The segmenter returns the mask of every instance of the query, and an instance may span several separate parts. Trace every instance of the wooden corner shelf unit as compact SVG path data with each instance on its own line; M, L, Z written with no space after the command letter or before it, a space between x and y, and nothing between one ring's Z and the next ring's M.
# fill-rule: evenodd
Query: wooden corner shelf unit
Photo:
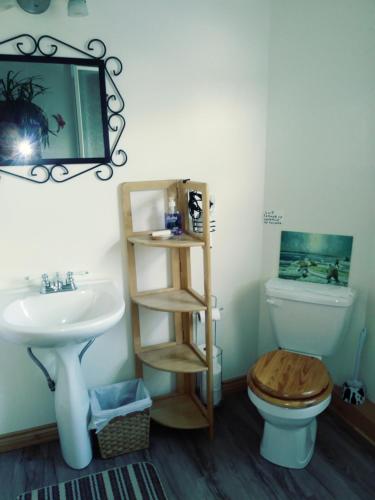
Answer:
M128 260L128 274L131 302L132 329L134 350L136 359L136 376L143 377L143 363L155 369L176 373L176 390L171 394L155 398L150 417L159 423L173 428L188 429L208 428L210 437L213 437L212 361L212 324L209 201L208 187L206 183L177 180L127 182L122 184L123 208ZM176 205L182 216L184 231L182 235L165 240L151 240L151 232L162 228L151 228L147 231L133 231L131 194L139 191L164 191L165 198L172 197L176 200ZM135 250L136 245L169 249L172 287L139 292L137 286L137 276ZM139 307L173 313L174 319L175 341L154 345L142 346L141 340ZM188 198L190 190L202 193L203 233L199 235L191 231L189 223ZM204 295L200 294L192 288L190 253L191 247L201 247L203 255ZM193 342L193 312L206 311L205 332L206 355L201 352ZM196 374L206 372L207 388L207 405L203 404L196 394Z

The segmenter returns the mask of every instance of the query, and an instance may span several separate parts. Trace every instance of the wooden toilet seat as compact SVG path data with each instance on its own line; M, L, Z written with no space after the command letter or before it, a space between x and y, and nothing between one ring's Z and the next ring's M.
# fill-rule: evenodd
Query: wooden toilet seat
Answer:
M267 353L260 357L249 371L247 376L248 386L257 396L273 405L290 408L303 408L315 405L327 398L332 392L333 384L330 376L325 366L319 359L306 355L298 354L280 349Z

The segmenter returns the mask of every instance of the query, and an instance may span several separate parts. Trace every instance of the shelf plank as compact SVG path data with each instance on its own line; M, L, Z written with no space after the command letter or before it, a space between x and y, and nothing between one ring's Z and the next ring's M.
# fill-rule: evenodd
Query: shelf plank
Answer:
M151 411L151 418L157 422L168 427L179 429L190 429L207 428L209 425L207 418L202 413L191 397L187 394L183 394L181 395L173 396L154 401Z
M142 351L137 353L138 358L144 363L154 368L159 370L177 373L197 373L208 370L207 366L188 344L179 344L179 345L171 346L164 348L160 348L153 350Z
M157 292L144 293L137 295L133 295L132 300L137 304L153 310L169 312L194 312L206 310L206 306L204 305L187 290L168 290L164 292L157 291Z
M197 247L202 247L206 244L203 240L193 237L187 234L184 234L180 236L175 236L170 239L160 240L153 240L149 234L142 234L138 235L128 236L128 241L132 243L139 244L151 247L174 248Z

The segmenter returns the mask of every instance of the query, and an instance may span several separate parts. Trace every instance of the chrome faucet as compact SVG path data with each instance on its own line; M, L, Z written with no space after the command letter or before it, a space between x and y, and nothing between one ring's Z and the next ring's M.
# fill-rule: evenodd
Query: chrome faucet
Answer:
M54 282L53 280L52 286L55 290L57 292L62 291L63 286L63 282L60 278L60 274L57 272L56 271Z
M57 271L54 278L52 282L46 273L42 274L42 280L40 290L40 294L45 294L61 292L66 291L73 291L77 289L77 286L74 279L74 274L88 274L88 272L86 271L78 273L74 273L70 271L66 273L66 277L65 282L61 280L60 275Z

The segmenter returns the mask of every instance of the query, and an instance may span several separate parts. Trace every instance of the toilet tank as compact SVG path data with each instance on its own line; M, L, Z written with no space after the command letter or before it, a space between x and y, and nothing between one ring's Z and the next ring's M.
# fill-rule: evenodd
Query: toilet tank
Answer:
M272 325L279 347L290 350L318 356L328 356L334 353L348 326L352 309L356 294L352 288L302 282L277 278L271 278L265 285L266 300L270 312Z

